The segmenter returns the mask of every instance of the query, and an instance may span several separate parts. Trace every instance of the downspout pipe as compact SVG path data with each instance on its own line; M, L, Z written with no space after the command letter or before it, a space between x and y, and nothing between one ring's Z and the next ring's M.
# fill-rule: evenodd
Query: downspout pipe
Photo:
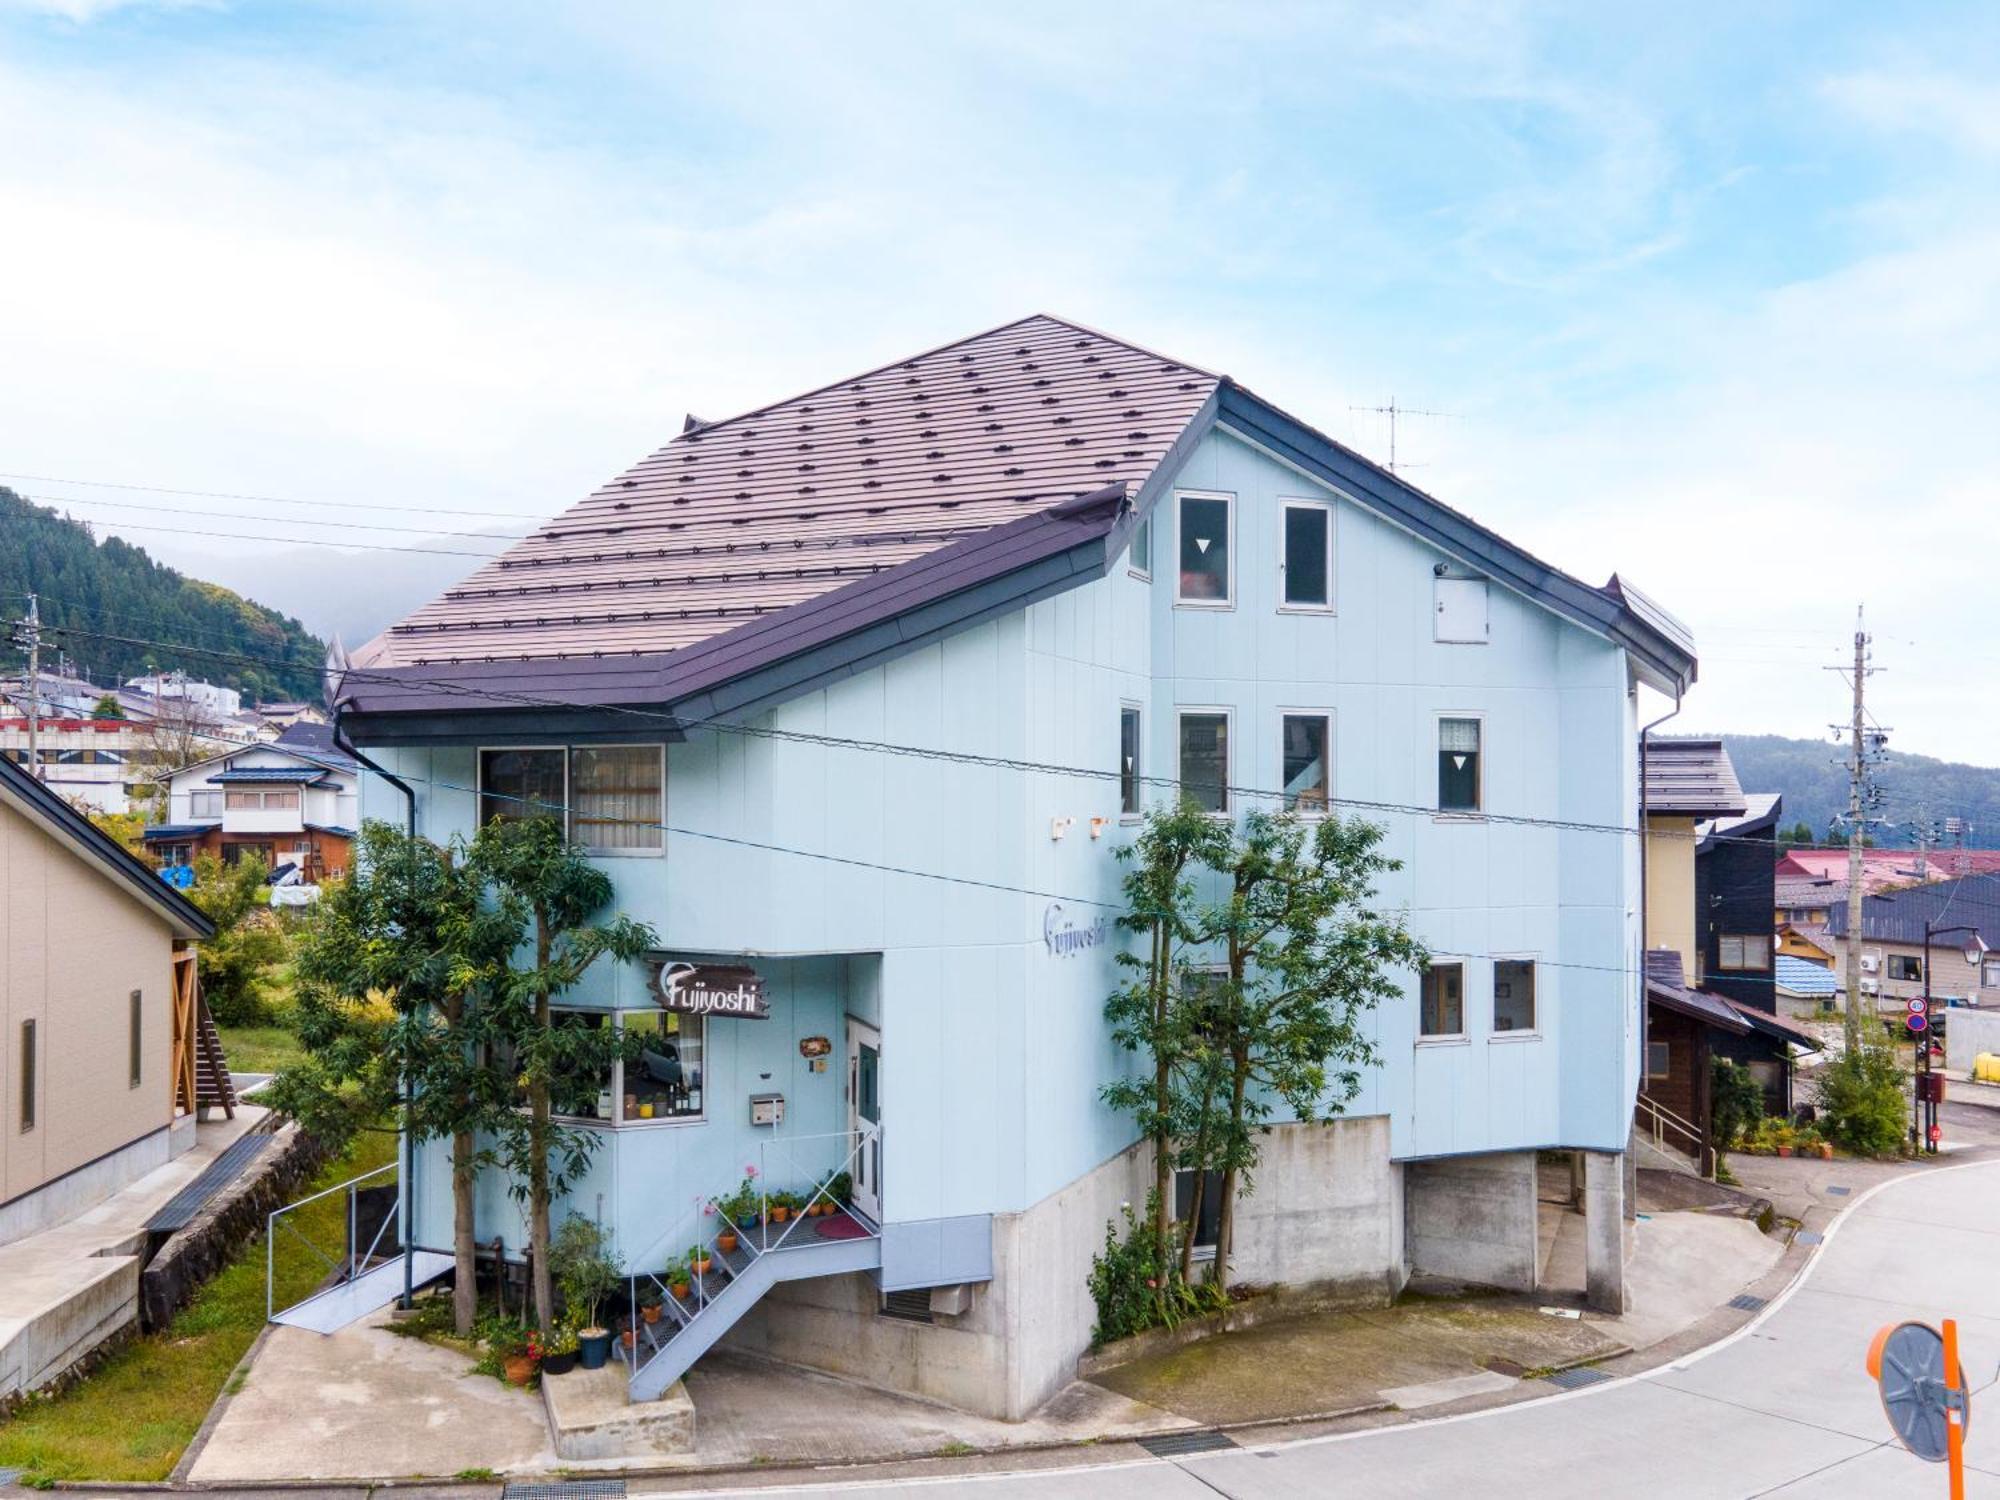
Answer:
M399 1217L403 1250L403 1282L399 1307L407 1312L413 1305L413 1178L415 1161L406 1127L399 1142ZM406 832L412 847L417 836L417 799L415 790L410 784L359 750L347 737L341 722L341 709L336 705L333 716L332 737L335 746L365 768L401 792L406 802ZM401 1089L407 1103L410 1081L406 1057Z
M1639 887L1641 934L1641 966L1639 975L1641 1000L1641 1054L1640 1089L1644 1090L1646 1046L1645 1018L1646 1014L1647 955L1650 951L1650 926L1648 868L1650 857L1649 805L1647 783L1649 736L1653 730L1677 716L1682 709L1682 688L1676 686L1673 710L1641 727L1639 738L1639 830L1641 863Z

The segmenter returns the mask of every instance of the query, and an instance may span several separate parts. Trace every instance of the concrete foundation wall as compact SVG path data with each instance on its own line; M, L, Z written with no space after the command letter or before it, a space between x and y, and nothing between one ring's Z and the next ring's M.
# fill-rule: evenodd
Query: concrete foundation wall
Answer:
M1010 1421L1025 1418L1075 1377L1077 1361L1089 1344L1096 1313L1087 1285L1090 1263L1124 1204L1140 1211L1150 1184L1150 1154L1135 1146L1020 1214L996 1216L993 1225L994 1281L972 1287L968 1310L928 1325L881 1316L874 1279L861 1274L778 1286L728 1334L720 1346L756 1352ZM1388 1119L1372 1117L1323 1125L1281 1125L1265 1137L1256 1193L1240 1204L1235 1275L1240 1282L1328 1287L1377 1306L1401 1288L1403 1266L1401 1170L1388 1159Z
M1950 1009L1946 1017L1946 1067L1949 1072L1964 1076L1971 1075L1977 1055L1983 1053L2000 1053L2000 1011L1988 1013L1964 1007Z
M1407 1253L1411 1274L1433 1276L1516 1291L1533 1291L1537 1277L1536 1154L1525 1151L1410 1162L1404 1165L1404 1191L1407 1209Z
M151 1134L0 1206L0 1245L10 1243L63 1222L100 1203L185 1150L192 1139L178 1136L164 1125Z

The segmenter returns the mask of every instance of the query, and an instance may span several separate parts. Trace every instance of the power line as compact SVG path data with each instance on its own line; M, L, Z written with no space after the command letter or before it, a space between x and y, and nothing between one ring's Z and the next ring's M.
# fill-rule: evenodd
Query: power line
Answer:
M408 533L429 537L447 537L498 541L526 539L536 533L452 531L431 527L413 527L382 523L272 517L270 523L291 526L317 526L356 530ZM189 507L151 505L136 501L98 499L17 492L28 501L49 505L95 507L139 511L146 514L173 514L237 520L252 520L238 512ZM117 526L127 524L113 521L102 524Z
M337 502L300 500L269 495L143 485L0 471L0 478L39 483L54 483L137 492L203 498L221 498L320 509L336 506L342 509L376 509L406 512L538 521L547 517L523 513L341 500Z
M1124 774L1117 768L1085 767L733 723L720 718L690 719L664 711L591 703L443 680L426 685L441 696L538 708L589 709L671 726L681 730L701 728L761 739L1007 770L1019 773L1069 776L1118 782ZM65 625L51 630L101 641L171 650L287 670L314 672L347 680L395 685L405 681L389 673L356 667L337 671L322 664L288 663L242 653L89 630ZM1624 825L1487 812L1476 815L1482 822L1565 831L1604 833L1704 842L1765 844L1770 841L1738 835L1639 829ZM1440 810L1430 806L1329 795L1329 805L1361 812L1437 817ZM1288 794L1281 790L1230 783L1221 788L1228 796L1283 803ZM1141 775L1134 778L1141 785L1178 789L1183 783L1179 777Z
M210 529L124 522L106 523L120 531L134 530L225 539L259 541L291 546L316 546L344 550L365 550L404 553L473 557L488 560L504 555L499 552L478 552L461 549L423 547L404 544L384 544L316 538L276 536Z

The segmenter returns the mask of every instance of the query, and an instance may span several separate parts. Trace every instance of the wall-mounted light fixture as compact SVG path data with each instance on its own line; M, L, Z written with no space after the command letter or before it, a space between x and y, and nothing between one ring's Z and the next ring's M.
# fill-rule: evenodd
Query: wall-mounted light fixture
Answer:
M1106 816L1093 816L1089 821L1090 835L1093 840L1101 839L1104 831L1110 821Z
M1063 839L1076 820L1071 816L1056 816L1051 819L1050 834L1052 840L1059 841Z

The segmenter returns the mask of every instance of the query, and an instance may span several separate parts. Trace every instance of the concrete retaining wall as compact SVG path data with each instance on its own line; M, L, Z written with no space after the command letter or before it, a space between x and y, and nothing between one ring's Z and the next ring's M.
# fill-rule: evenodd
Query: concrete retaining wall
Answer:
M100 1203L167 1162L192 1144L192 1135L163 1127L0 1206L0 1244L7 1244L66 1221Z
M1988 1012L1961 1007L1949 1010L1946 1017L1946 1068L1951 1074L1970 1076L1979 1053L2000 1053L2000 1011Z
M1533 1291L1537 1277L1536 1153L1528 1151L1456 1157L1408 1163L1404 1165L1408 1256L1411 1273L1515 1291Z

